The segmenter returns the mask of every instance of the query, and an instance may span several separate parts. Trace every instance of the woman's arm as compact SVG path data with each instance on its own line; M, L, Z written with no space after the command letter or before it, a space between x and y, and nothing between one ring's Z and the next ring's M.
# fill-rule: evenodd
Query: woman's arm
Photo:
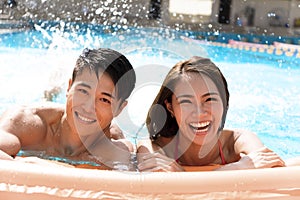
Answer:
M255 133L247 131L235 131L234 134L235 141L234 142L234 149L235 153L241 155L241 159L237 162L229 163L215 170L227 170L246 169L263 168L267 168L285 166L284 161L276 153L264 146L262 142Z
M157 145L153 143L152 144L150 140L144 140L139 142L137 151L138 167L139 171L150 171L154 172L163 171L185 171L183 167L180 165L173 159L166 156L162 148L161 148Z
M290 158L286 160L286 166L300 166L300 156L296 157Z

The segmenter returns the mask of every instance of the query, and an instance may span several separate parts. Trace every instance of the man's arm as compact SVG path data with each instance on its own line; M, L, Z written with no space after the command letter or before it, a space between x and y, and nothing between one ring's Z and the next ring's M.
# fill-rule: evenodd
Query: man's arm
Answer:
M0 121L0 150L1 150L11 156L15 156L19 151L22 147L27 146L38 144L42 141L46 133L47 129L42 119L36 113L34 109L27 107L19 107L7 111L1 116Z

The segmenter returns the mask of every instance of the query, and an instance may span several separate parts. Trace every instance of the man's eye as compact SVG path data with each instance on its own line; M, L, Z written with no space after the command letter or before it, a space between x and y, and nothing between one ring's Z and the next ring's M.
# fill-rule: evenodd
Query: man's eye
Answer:
M88 94L88 91L84 89L79 88L79 89L76 90L83 94Z
M99 100L102 102L106 103L111 104L111 101L105 98L100 98Z

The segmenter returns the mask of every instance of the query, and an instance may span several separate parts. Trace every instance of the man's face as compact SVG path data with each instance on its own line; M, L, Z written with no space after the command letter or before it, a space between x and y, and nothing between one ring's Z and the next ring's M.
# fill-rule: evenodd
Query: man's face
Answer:
M108 74L99 71L99 77L98 79L95 73L87 69L85 69L81 74L77 75L76 80L70 81L67 96L67 108L66 106L68 120L70 125L73 130L77 132L81 136L85 136L97 133L102 130L102 131L107 132L113 117L117 116L121 111L123 107L121 104L121 100L118 100L116 95L115 86L112 80Z

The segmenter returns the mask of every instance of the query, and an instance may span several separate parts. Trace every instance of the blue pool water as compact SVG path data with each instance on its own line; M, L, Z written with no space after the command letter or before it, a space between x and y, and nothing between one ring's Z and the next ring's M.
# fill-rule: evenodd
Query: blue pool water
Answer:
M299 145L300 141L300 59L295 57L279 56L231 48L224 46L217 46L211 43L201 44L182 40L182 36L187 37L193 37L193 32L188 32L154 28L139 28L118 29L87 25L78 25L70 27L63 23L50 27L42 23L35 25L35 29L17 33L0 35L0 57L1 61L0 86L0 112L10 105L29 103L42 101L44 90L56 86L62 86L63 92L57 97L56 101L65 103L65 90L77 57L83 48L109 47L117 50L125 54L136 68L138 77L137 86L129 100L129 104L125 112L115 120L130 138L135 139L138 131L137 139L148 137L145 128L141 128L148 109L161 82L169 68L179 61L195 55L209 57L220 67L228 81L230 93L230 105L225 127L247 129L257 133L266 145L280 154L283 158L287 158L300 155Z

